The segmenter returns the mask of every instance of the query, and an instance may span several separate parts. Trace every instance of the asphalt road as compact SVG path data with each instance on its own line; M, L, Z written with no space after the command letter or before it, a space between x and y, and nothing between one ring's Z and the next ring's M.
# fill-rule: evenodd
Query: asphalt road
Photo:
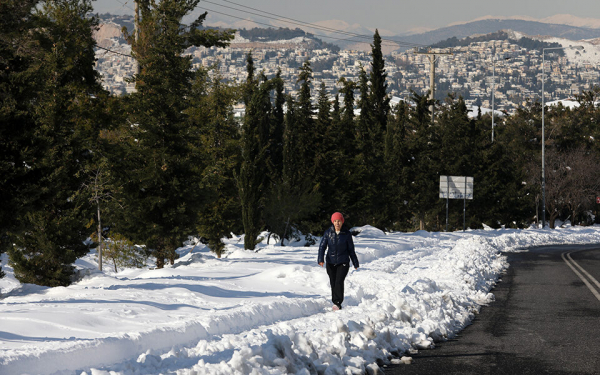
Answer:
M600 374L600 285L596 285L576 263L600 283L600 245L590 246L578 246L570 245L537 247L521 253L507 253L510 268L493 290L496 300L488 306L483 307L470 326L466 327L455 339L435 344L436 348L412 355L412 364L385 367L385 375L430 374L508 374L512 375L529 374ZM589 286L573 271L569 264L586 279ZM595 295L589 287L597 291Z

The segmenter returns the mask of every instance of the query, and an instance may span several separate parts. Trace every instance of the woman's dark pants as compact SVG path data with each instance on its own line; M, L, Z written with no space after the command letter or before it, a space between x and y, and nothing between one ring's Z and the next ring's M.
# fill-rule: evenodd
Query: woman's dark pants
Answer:
M349 263L334 265L327 262L326 267L330 282L332 293L332 302L340 308L344 298L344 281L349 271Z

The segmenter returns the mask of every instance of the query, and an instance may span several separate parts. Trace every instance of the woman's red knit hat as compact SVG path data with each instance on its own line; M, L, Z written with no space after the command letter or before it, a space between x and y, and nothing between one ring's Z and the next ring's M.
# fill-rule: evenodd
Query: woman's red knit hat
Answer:
M344 223L344 219L343 215L339 212L336 212L332 215L331 220L332 224L334 221L335 220L339 220L343 223Z

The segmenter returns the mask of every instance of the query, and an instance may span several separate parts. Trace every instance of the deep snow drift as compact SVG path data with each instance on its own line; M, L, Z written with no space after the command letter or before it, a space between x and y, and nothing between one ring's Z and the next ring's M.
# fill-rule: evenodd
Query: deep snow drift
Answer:
M571 227L553 230L483 230L447 233L384 233L368 225L354 238L361 268L351 271L346 280L346 298L343 311L332 311L326 270L317 265L317 246L302 247L303 241L284 247L262 243L256 252L244 251L242 237L228 239L227 254L219 260L205 248L182 247L175 265L159 269L126 269L114 274L106 264L104 273L97 273L94 253L76 262L85 277L68 287L50 288L18 284L3 254L2 263L7 276L0 280L0 374L306 374L361 374L375 369L378 358L385 361L433 346L435 341L451 337L467 325L482 305L494 301L490 290L508 265L501 251L520 251L529 246L566 243L600 243L600 227Z

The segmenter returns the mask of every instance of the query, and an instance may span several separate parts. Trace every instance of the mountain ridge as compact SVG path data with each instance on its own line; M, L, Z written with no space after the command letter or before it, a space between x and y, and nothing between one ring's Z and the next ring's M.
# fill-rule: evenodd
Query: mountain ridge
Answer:
M585 28L566 25L545 23L541 22L510 19L506 20L496 19L486 19L442 28L423 33L400 37L395 39L407 43L412 43L426 45L431 45L450 38L455 37L459 39L476 35L493 33L502 30L511 30L532 36L545 36L575 40L591 39L600 38L600 29Z

